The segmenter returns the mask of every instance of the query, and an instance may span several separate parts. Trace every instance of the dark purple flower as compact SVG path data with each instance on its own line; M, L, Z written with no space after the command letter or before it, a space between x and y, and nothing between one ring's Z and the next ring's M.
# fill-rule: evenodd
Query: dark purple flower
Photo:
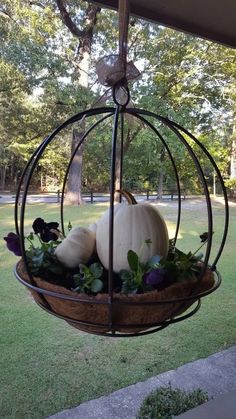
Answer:
M41 233L42 229L43 230L45 223L43 219L42 218L39 218L35 219L32 225L32 227L35 233L37 234Z
M164 288L169 285L169 280L167 272L164 268L157 268L145 274L143 278L145 283L148 285L152 285L155 289L160 290Z
M208 232L205 232L199 236L201 240L202 243L204 243L208 240L210 235L209 234ZM214 234L214 232L211 233Z
M17 256L21 256L22 255L21 250L20 243L20 239L18 235L12 232L10 232L4 239L6 242L7 248L11 251Z
M58 238L58 234L56 234L53 230L59 231L58 229L59 223L55 222L51 222L47 223L41 218L37 218L33 223L32 228L33 226L33 229L36 234L40 234L41 240L44 242L48 242L51 240L56 241Z
M201 240L202 243L206 242L208 239L208 232L205 232L203 233L199 236Z

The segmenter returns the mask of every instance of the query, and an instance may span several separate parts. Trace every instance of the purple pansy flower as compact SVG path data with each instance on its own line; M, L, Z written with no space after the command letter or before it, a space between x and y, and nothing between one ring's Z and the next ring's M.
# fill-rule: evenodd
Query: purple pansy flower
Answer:
M38 218L34 221L32 226L35 233L40 235L41 240L44 242L48 242L51 240L55 241L58 239L58 235L53 231L51 230L55 230L59 232L57 233L60 233L58 229L59 223L55 222L51 222L47 223L41 218Z
M209 232L205 232L203 233L199 236L201 240L202 243L205 243L207 240L208 242L208 240L210 236ZM212 232L212 236L214 233L215 232Z
M145 283L154 287L155 289L160 290L165 288L165 287L169 285L169 280L167 272L164 268L157 268L145 274L143 278Z
M205 232L203 233L199 236L201 240L202 243L205 243L208 239L209 235L208 232Z
M6 242L7 248L11 251L17 256L22 256L22 254L20 244L20 239L18 235L12 232L10 232L4 239Z

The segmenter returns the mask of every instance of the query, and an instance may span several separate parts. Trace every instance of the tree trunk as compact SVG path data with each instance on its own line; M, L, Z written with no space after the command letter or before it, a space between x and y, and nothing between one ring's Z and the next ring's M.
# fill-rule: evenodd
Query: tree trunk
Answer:
M128 150L132 142L140 131L140 126L139 124L133 132L131 127L128 128L126 136L124 140L123 149L123 156L121 156L121 144L118 148L116 157L115 174L115 190L120 189L121 189L122 186L120 181L121 175L121 167L122 165L121 158L123 158L125 154ZM119 202L120 200L120 194L116 193L114 198L115 202ZM132 128L132 120L129 119L128 121Z
M43 175L42 170L41 168L40 181L40 189L43 190Z
M6 184L6 165L2 165L0 169L0 189L5 190Z
M163 186L164 174L162 170L159 173L158 191L158 197L161 201L162 200L163 194Z
M81 187L82 183L82 174L83 152L83 145L79 147L79 148L74 158L70 168L67 186L67 191L65 200L65 204L71 204L77 205L85 203L83 202ZM82 136L83 132L82 133L77 129L74 128L72 134L72 143L71 152L73 153Z
M97 14L102 10L98 7L93 5L88 5L83 22L81 22L80 27L72 20L69 13L66 8L63 0L57 0L57 5L63 22L74 36L79 40L79 42L76 50L77 64L76 72L78 77L78 82L80 86L87 89L89 80L89 72L93 34L97 19ZM82 182L82 171L83 147L80 147L75 156L72 162L70 169L67 187L67 192L65 202L67 204L76 204L78 205L83 203L81 190ZM83 121L79 129L74 128L72 134L72 145L71 149L72 153L84 134L85 126ZM83 30L79 28L83 26Z
M158 192L158 197L161 201L162 200L163 194L163 186L164 178L163 163L165 159L165 149L163 148L160 155L160 159L159 176L158 189L157 194Z

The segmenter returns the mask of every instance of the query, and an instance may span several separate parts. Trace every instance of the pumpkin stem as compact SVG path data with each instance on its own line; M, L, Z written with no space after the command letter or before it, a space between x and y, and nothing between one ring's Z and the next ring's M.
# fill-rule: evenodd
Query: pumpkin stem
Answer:
M121 194L121 195L125 197L129 205L133 205L137 204L137 202L133 195L129 192L126 190L117 190L115 191Z

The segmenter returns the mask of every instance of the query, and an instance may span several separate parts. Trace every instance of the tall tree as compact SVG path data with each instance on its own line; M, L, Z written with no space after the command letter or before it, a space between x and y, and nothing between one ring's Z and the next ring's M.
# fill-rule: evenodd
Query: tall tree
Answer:
M117 14L112 11L97 9L85 2L70 0L30 2L26 0L2 0L0 7L1 34L0 53L1 57L0 68L0 136L1 182L14 183L14 175L20 172L25 161L39 142L57 125L70 115L86 108L95 101L95 96L100 96L105 89L97 84L93 63L102 55L116 52L117 36ZM236 57L234 51L227 48L136 19L132 19L129 34L129 58L135 60L144 67L143 77L134 83L131 89L131 97L136 106L142 107L161 114L175 120L198 135L216 157L222 167L226 172L233 135L233 127L235 123L236 102L235 91ZM144 129L139 129L134 141L131 134L137 130L135 124L129 134L126 128L125 135L126 166L124 174L127 181L137 178L140 188L147 180L154 186L154 172L157 167L157 175L167 183L171 177L171 170L165 154L161 162L161 144L155 144L152 149L152 140ZM45 183L45 179L50 179L56 171L57 166L60 173L70 154L70 149L63 136L60 140L60 163L56 147L43 157L37 176L37 182ZM99 170L98 175L91 165L95 160L96 148L89 146L85 154L87 167L83 168L88 184L101 188L107 184L109 160L104 158L101 146L97 155ZM170 144L183 177L192 170L186 163L183 154L171 137ZM75 126L72 137L77 141L84 129L83 125ZM103 128L103 146L109 142L110 127ZM75 173L77 189L79 184L77 180L80 171L79 156ZM93 174L92 180L88 168Z
M68 11L63 0L56 0L57 5L60 12L61 18L64 23L71 33L77 40L76 51L75 49L76 71L75 73L78 77L78 82L83 88L87 89L89 84L89 72L91 51L94 31L97 19L97 16L100 11L100 8L96 6L88 4L80 20L79 24L74 21ZM65 202L72 204L79 204L83 203L81 190L82 178L83 145L77 151L73 159L70 169L68 181L66 198ZM85 123L83 120L77 127L73 129L72 138L71 153L74 153L76 147L80 141L85 131ZM76 12L80 12L78 8Z

